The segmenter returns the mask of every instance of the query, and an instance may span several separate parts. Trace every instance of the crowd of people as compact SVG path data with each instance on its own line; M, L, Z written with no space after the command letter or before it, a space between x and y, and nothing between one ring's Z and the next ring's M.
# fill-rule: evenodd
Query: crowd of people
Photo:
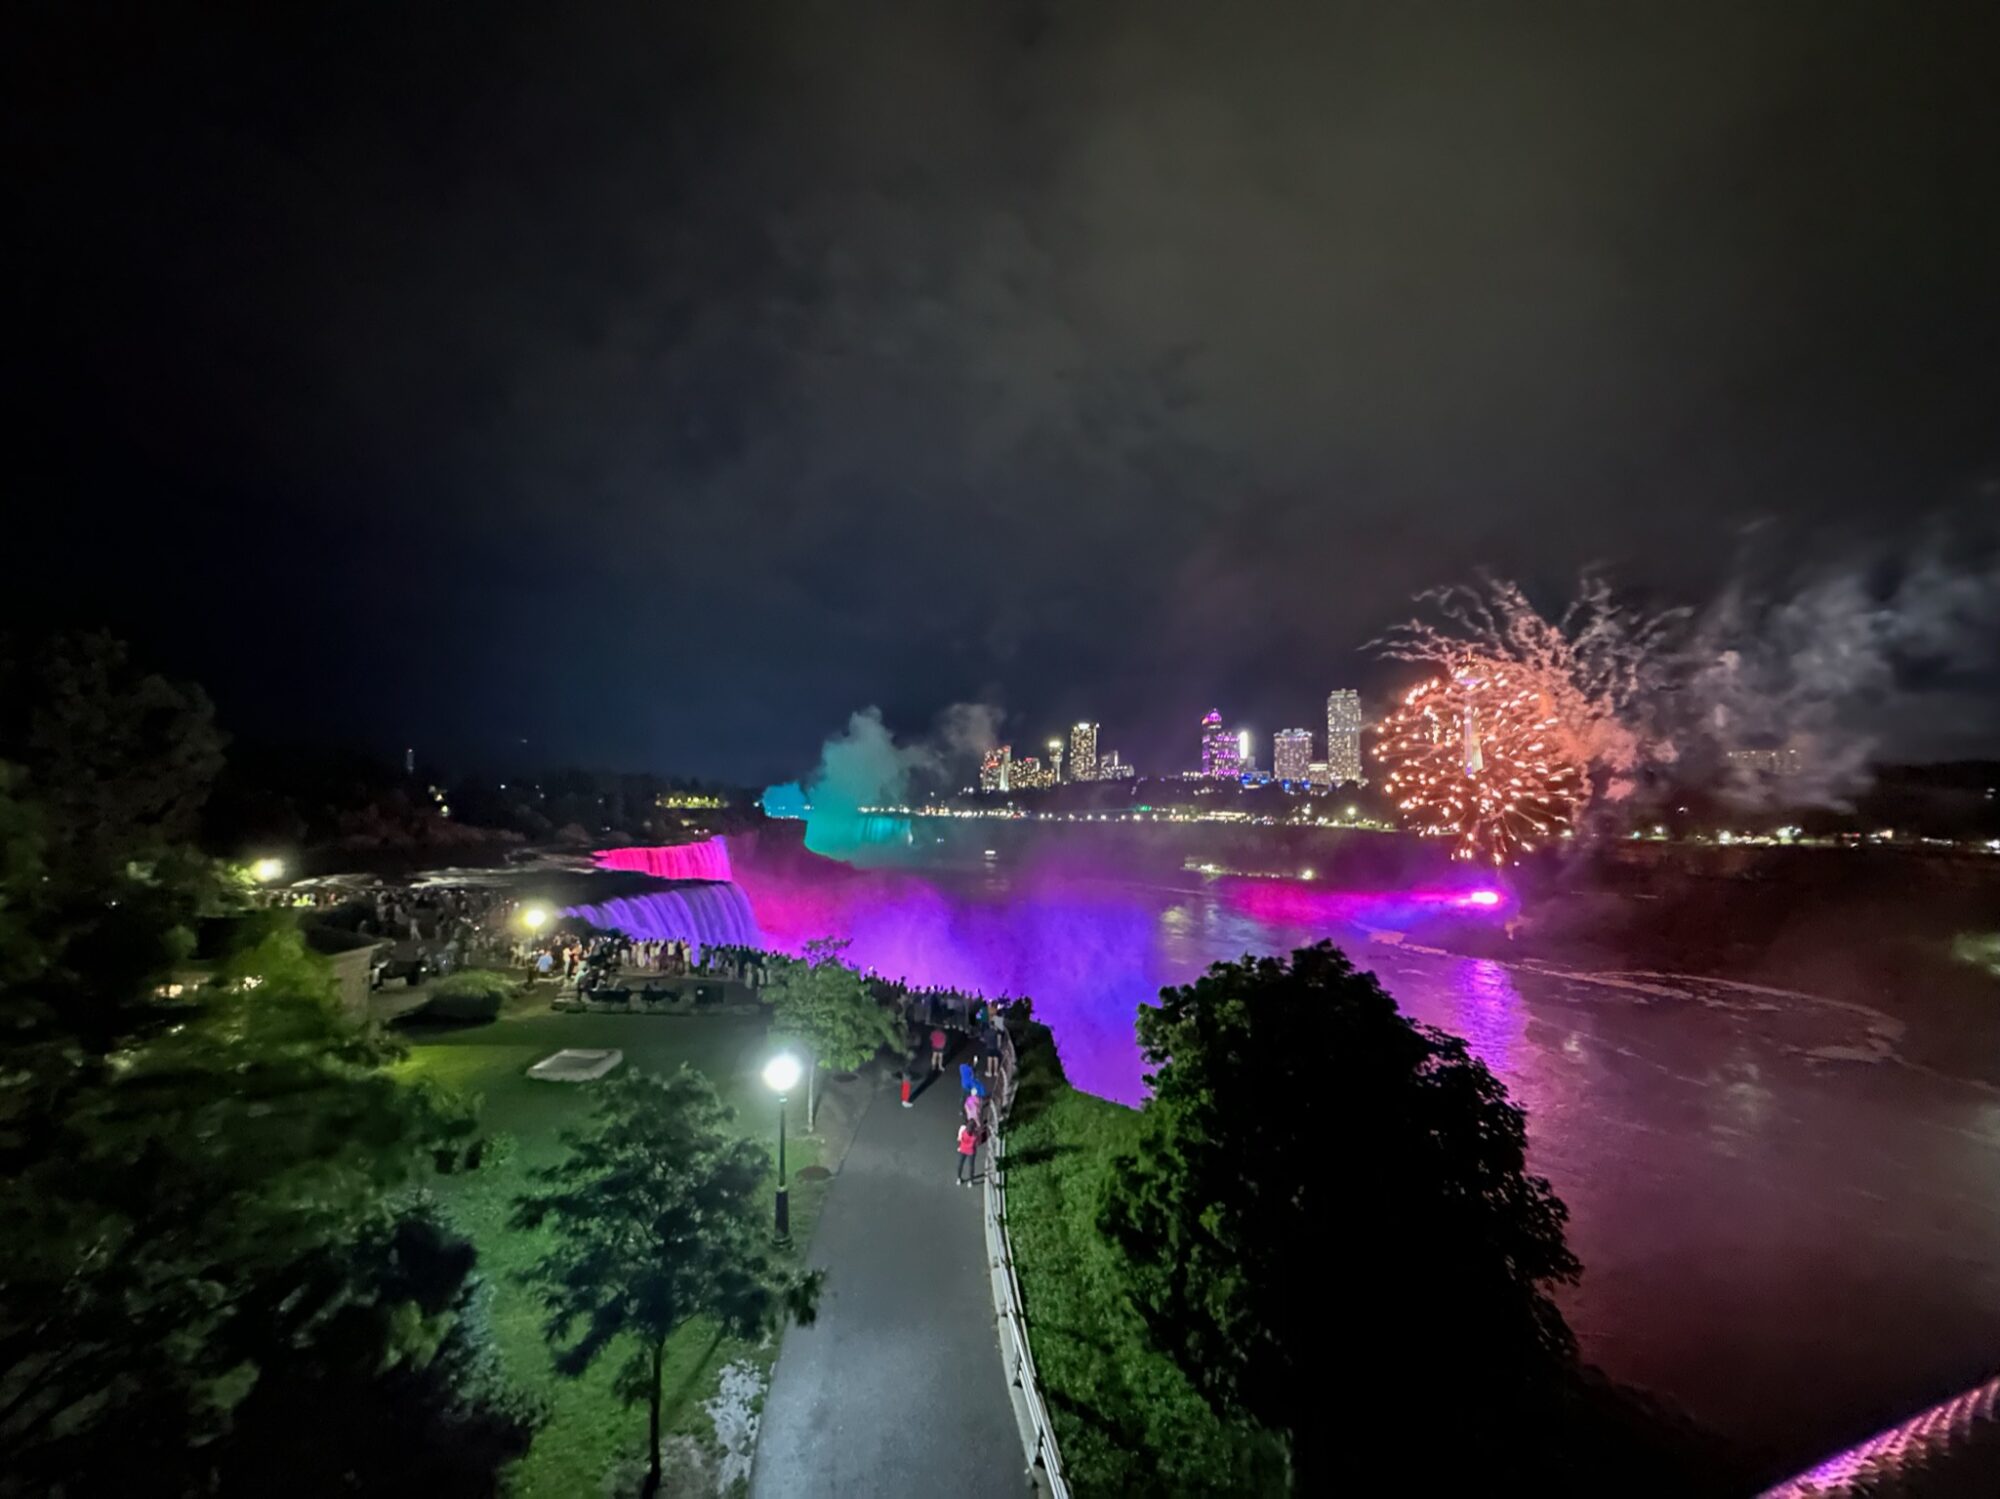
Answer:
M384 886L276 890L268 892L267 903L311 907L360 936L382 938L372 977L376 988L396 976L415 984L475 965L510 967L525 973L530 987L543 980L580 997L624 989L628 973L648 977L702 977L735 981L757 991L768 984L781 955L743 944L700 944L688 939L643 938L558 923L553 930L526 932L516 918L520 902L502 888L483 885ZM971 1056L959 1064L966 1109L965 1126L978 1143L990 1137L987 1085L1002 1078L1003 1025L985 994L886 979L870 970L865 977L876 1000L898 1012L910 1036L905 1078L944 1073L948 1056L964 1042ZM961 1131L961 1179L970 1182L976 1148L966 1152Z
M547 933L516 937L505 955L510 965L526 970L530 984L545 978L580 993L615 986L624 976L661 977L703 977L736 980L756 991L769 983L768 953L748 947L731 945L699 945L687 939L635 939L620 933L590 932L560 928Z
M270 903L313 908L320 920L381 943L372 966L371 982L377 989L392 978L404 978L410 983L447 976L465 967L502 962L507 955L506 923L516 903L501 890L476 885L410 887L383 885L371 887L276 891Z

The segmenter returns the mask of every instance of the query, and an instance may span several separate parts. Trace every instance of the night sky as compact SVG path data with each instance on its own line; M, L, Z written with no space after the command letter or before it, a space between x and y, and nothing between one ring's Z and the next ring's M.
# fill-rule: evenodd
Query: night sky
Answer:
M1553 598L1593 560L1646 596L1700 602L1739 569L1875 568L2000 504L2000 8L1943 4L1312 6L860 1L806 5L264 5L231 22L169 6L40 5L14 27L14 357L8 611L108 621L216 694L229 726L254 735L333 735L470 765L566 760L761 780L806 769L822 736L869 702L910 732L954 700L998 703L1018 744L1085 715L1141 769L1180 768L1206 707L1261 730L1320 723L1327 688L1395 680L1359 648L1424 588L1486 564ZM2000 739L2000 712L1975 675L1888 727L1892 751L1965 753Z

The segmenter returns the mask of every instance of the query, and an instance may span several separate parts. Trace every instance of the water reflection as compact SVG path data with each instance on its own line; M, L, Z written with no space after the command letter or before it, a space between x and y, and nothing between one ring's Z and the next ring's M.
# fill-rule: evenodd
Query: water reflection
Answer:
M1443 951L1436 934L1455 897L1451 891L1340 890L1279 880L1144 883L1070 878L1045 868L947 873L767 870L739 859L737 875L765 937L788 949L820 935L851 937L856 961L918 982L1033 996L1077 1085L1131 1103L1142 1091L1131 1017L1162 985L1191 981L1211 962L1333 938L1380 977L1406 1014L1464 1036L1528 1111L1532 1168L1549 1177L1571 1209L1570 1237L1588 1272L1564 1302L1587 1355L1617 1376L1658 1391L1782 1465L1803 1463L1979 1377L2000 1357L2000 1146L1991 1095L1899 1063L1894 1021L1860 1007L1723 983L1468 959Z
M1460 960L1449 972L1448 985L1457 1003L1442 1027L1464 1038L1474 1053L1504 1078L1517 1072L1516 1051L1526 1032L1526 1009L1506 967L1489 959Z

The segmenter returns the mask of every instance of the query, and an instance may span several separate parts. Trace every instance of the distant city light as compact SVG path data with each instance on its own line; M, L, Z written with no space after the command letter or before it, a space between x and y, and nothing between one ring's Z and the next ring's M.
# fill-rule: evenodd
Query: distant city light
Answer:
M1070 780L1075 781L1090 781L1098 779L1098 745L1099 727L1095 722L1078 722L1071 730L1069 745Z
M1277 780L1298 783L1307 782L1311 776L1311 757L1312 737L1310 731L1299 728L1282 729L1274 735L1272 770Z
M1240 774L1242 751L1238 736L1231 734L1223 728L1219 711L1211 709L1201 721L1201 778L1234 779Z
M1364 724L1358 693L1351 689L1337 689L1329 694L1327 702L1327 779L1332 786L1360 782L1363 778L1361 740Z

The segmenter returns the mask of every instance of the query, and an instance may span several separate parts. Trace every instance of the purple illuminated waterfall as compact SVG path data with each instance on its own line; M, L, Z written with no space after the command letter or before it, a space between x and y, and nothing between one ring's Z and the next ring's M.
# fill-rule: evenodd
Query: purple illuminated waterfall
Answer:
M600 869L640 873L660 879L677 880L729 881L732 875L726 844L721 837L712 837L701 842L680 845L632 847L597 851L593 856Z
M564 914L585 920L594 926L619 931L637 940L687 940L697 951L710 945L758 946L762 940L748 900L740 888L728 883L708 883L565 908Z

